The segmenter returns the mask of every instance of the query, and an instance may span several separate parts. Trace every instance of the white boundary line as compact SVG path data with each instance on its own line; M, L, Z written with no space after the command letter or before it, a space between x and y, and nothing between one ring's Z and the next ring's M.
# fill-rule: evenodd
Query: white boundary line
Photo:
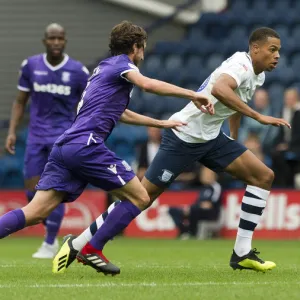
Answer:
M92 288L99 287L104 288L119 287L123 288L129 287L127 288L136 287L181 287L188 286L186 287L195 286L235 286L242 285L240 286L246 285L244 286L253 285L269 285L274 284L278 285L295 284L300 284L300 281L292 282L277 281L269 282L238 282L234 281L230 282L215 282L211 281L209 282L190 282L168 283L154 283L156 282L148 283L116 283L112 282L95 284L75 284L71 283L61 284L41 284L25 285L19 284L21 285L14 284L0 285L0 289L13 288L19 287L28 288L86 288L90 287Z

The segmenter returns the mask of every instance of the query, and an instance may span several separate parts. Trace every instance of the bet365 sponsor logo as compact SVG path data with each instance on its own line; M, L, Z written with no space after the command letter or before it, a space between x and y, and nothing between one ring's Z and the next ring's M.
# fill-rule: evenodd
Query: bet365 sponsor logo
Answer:
M71 86L60 85L52 84L39 84L35 82L34 81L34 85L33 85L35 93L36 92L43 92L48 93L61 95L68 96L71 94Z
M263 213L262 218L260 222L257 227L257 230L289 230L287 231L298 230L300 227L300 203L290 202L288 198L289 194L287 193L271 193L267 201L267 205ZM224 227L229 230L233 230L237 229L239 221L240 210L241 206L239 199L240 198L238 194L229 192L226 198L226 204L223 208L222 215L222 221Z

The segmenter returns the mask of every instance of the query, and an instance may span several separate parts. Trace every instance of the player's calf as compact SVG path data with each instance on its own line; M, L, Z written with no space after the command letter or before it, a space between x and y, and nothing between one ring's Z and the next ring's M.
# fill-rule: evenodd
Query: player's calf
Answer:
M52 211L62 202L64 196L63 192L56 191L52 189L46 191L38 190L35 195L31 202L24 207L22 209L24 213L26 220L26 226L29 226L41 223L45 219L49 216Z

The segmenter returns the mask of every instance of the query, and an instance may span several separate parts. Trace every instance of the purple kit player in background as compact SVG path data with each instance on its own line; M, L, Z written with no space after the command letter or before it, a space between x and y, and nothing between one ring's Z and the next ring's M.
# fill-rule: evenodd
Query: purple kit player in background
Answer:
M64 49L66 44L65 31L63 27L57 24L50 24L45 31L45 36L43 42L46 48L46 53L32 56L22 62L18 86L19 92L16 100L13 106L12 113L8 135L6 142L6 148L9 153L15 154L16 132L17 127L23 115L27 101L31 97L29 132L26 149L24 167L24 171L26 194L29 202L35 195L35 187L38 182L46 164L53 145L57 138L67 129L72 125L76 114L76 107L87 82L88 76L88 70L79 62L72 59L66 54L64 54ZM44 221L47 233L44 242L37 252L33 254L33 258L53 258L58 249L58 243L56 238L63 218L65 209L64 204L60 204Z
M42 222L61 202L73 201L81 194L88 183L92 184L109 192L118 198L124 200L110 213L102 227L105 234L104 240L108 240L120 232L144 209L149 205L150 199L147 192L126 162L107 149L104 143L119 120L126 123L167 128L175 128L185 123L171 120L161 121L137 114L126 109L130 99L130 94L134 84L146 91L162 95L179 97L189 99L203 112L214 114L214 107L207 97L190 90L185 89L141 75L137 66L144 57L144 49L146 45L147 35L143 29L129 22L125 21L114 27L111 33L109 46L113 56L101 62L89 80L78 106L78 114L71 128L58 138L53 147L44 171L36 188L37 192L31 202L23 208L11 211L0 217L0 239L25 227ZM97 244L97 233L91 242L88 251L78 254L80 261L93 267L98 271L108 274L119 274L121 270L107 260Z

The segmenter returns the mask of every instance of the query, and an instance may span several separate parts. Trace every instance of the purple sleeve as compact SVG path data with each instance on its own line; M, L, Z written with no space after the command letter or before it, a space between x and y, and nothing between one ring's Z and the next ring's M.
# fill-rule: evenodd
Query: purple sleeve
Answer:
M22 91L28 92L31 90L30 73L29 64L27 59L22 62L20 72L18 84L18 89Z
M79 73L78 84L78 92L80 96L86 87L89 76L89 72L87 68L84 66L82 66Z

